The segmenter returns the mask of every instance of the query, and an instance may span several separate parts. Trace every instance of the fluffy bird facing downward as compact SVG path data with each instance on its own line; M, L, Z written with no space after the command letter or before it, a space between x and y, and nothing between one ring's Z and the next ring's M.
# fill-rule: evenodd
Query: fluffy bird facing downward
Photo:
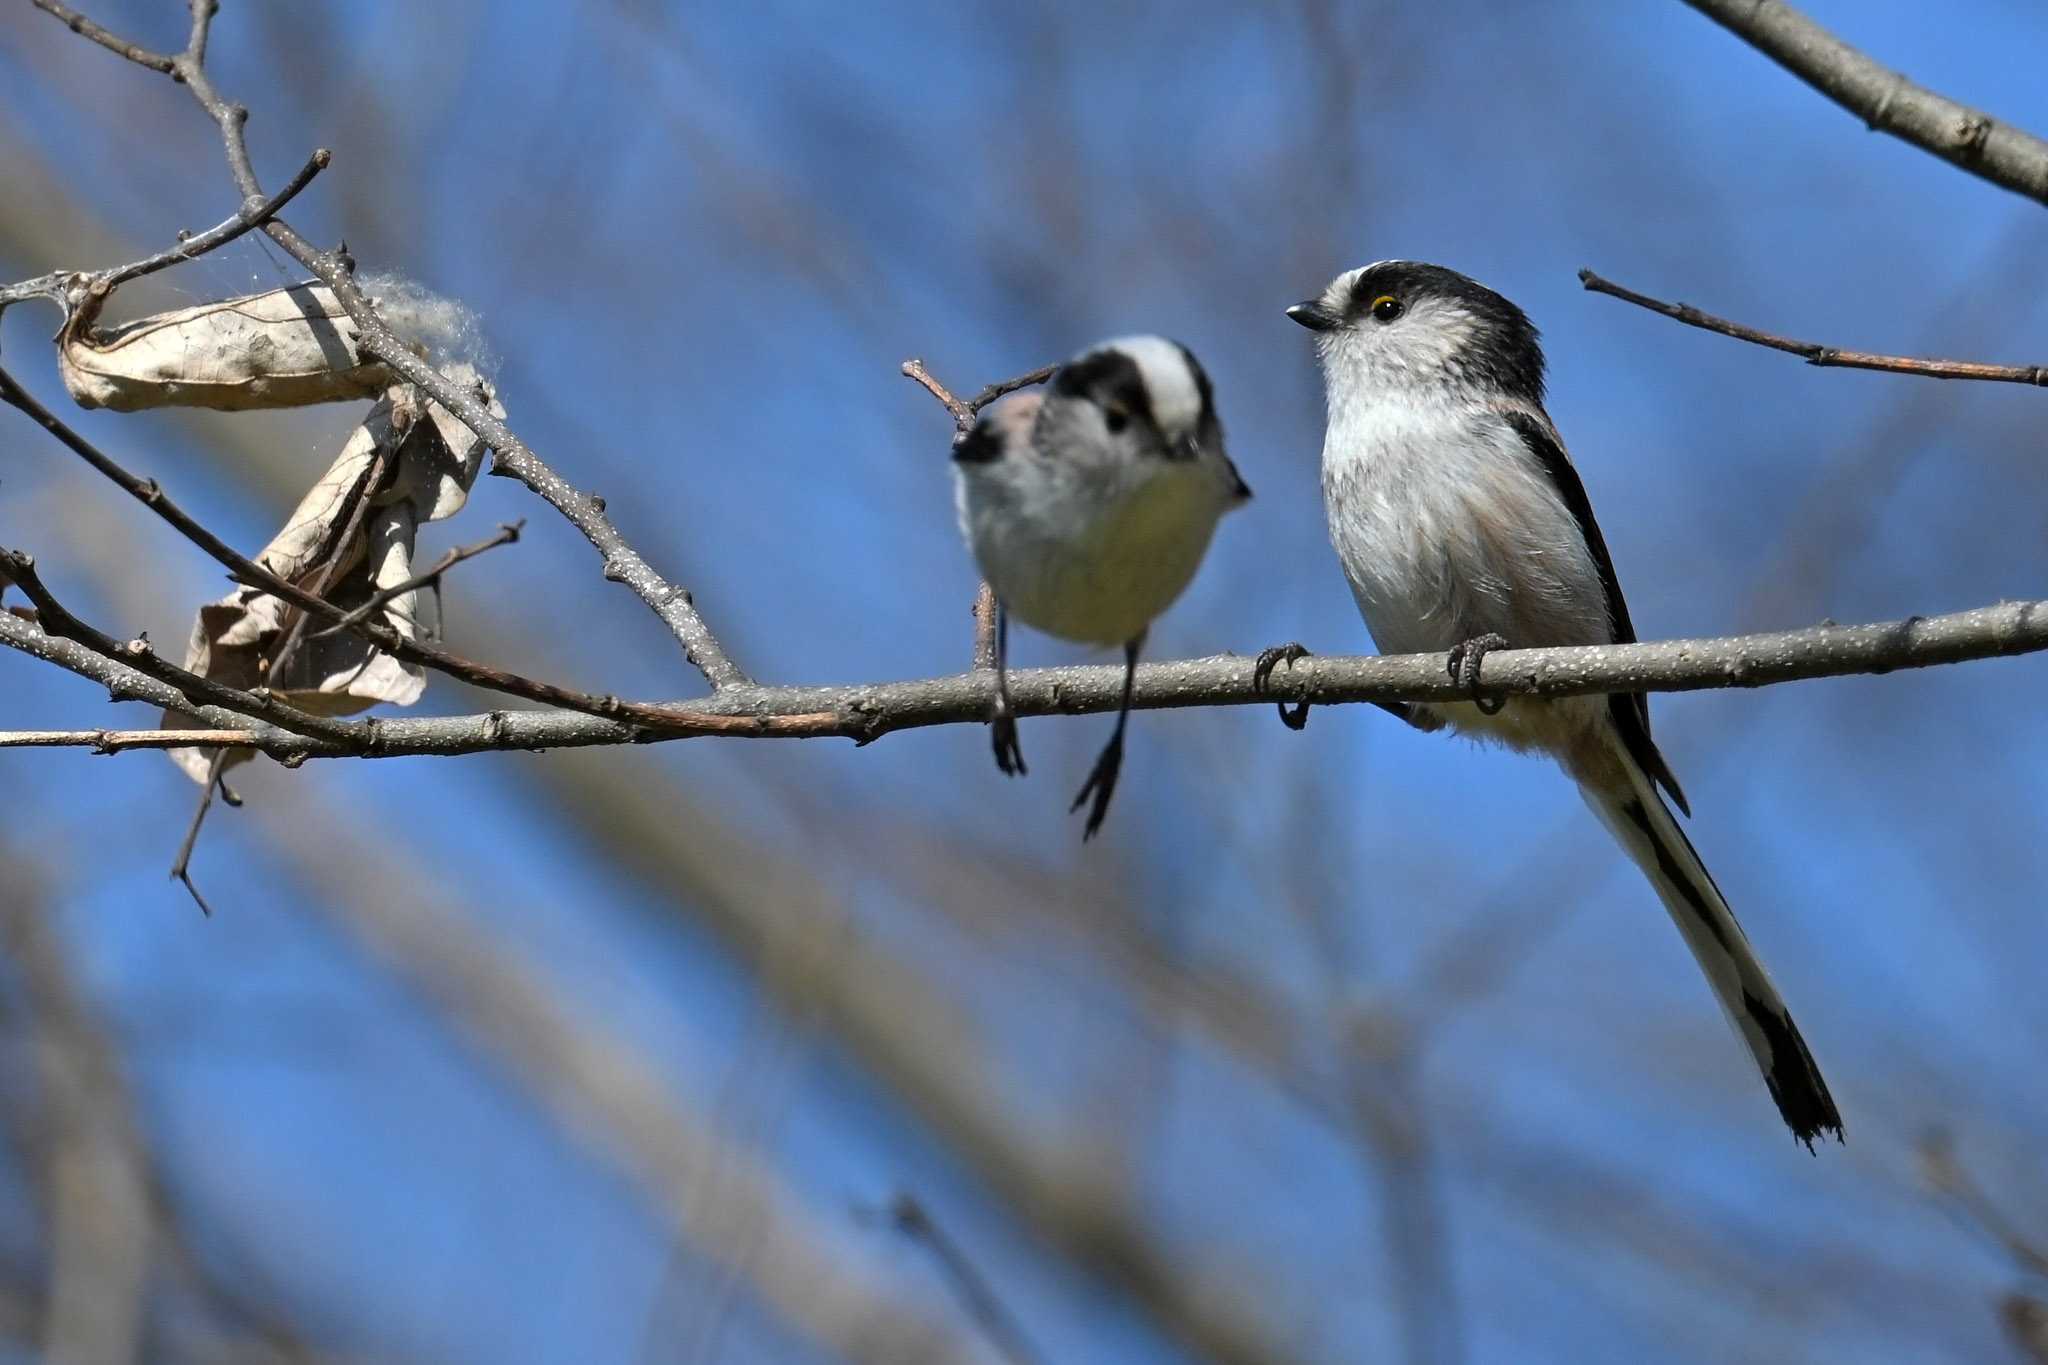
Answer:
M1124 646L1125 685L1114 731L1072 806L1093 800L1083 838L1093 837L1105 817L1120 769L1135 664L1150 623L1177 598L1199 566L1220 516L1252 495L1225 452L1210 379L1187 347L1153 335L1107 341L1074 358L1053 375L1044 391L1013 395L986 411L953 451L959 518L964 535L997 600L996 655L997 695L992 721L995 761L1006 775L1026 772L1005 680L1008 614L1048 634L1086 644Z
M1496 292L1441 266L1386 260L1341 274L1317 297L1287 309L1289 317L1313 331L1326 382L1328 421L1322 468L1330 535L1374 642L1385 653L1448 652L1452 674L1471 686L1474 700L1413 708L1413 721L1548 753L1577 781L1583 796L1655 887L1761 1071L1781 1114L1799 1141L1842 1132L1841 1118L1807 1046L1727 903L1657 790L1690 814L1677 780L1652 741L1646 697L1636 694L1560 699L1485 699L1476 688L1479 660L1489 648L1630 642L1636 638L1608 550L1578 476L1544 407L1544 361L1536 329L1520 309Z

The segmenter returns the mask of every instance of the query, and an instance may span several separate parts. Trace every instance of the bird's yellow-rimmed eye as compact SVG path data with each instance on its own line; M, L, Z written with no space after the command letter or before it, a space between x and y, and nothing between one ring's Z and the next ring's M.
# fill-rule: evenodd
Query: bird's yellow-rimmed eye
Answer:
M1400 317L1405 310L1402 301L1391 295L1383 294L1374 299L1370 306L1370 311L1375 318L1383 323L1390 322Z

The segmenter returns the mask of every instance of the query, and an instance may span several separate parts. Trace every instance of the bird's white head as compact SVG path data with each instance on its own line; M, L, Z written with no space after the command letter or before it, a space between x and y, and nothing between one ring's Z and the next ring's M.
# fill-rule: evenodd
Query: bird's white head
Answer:
M1505 397L1541 406L1544 383L1544 362L1537 330L1520 308L1490 288L1443 266L1391 259L1341 273L1319 295L1288 308L1287 316L1316 333L1316 344L1335 401L1340 385L1441 396Z

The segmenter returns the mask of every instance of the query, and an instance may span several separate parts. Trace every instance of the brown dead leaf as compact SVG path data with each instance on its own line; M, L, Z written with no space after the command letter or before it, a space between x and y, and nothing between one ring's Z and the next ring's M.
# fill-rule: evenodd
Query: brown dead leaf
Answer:
M75 310L58 336L59 369L68 391L81 406L126 411L172 406L235 410L293 407L343 399L376 397L394 382L390 369L359 351L357 327L327 287L309 283L157 314L103 332L94 325L105 298L92 297Z
M406 385L392 388L376 405L256 560L280 577L311 590L323 566L338 559L340 570L323 595L338 607L352 610L413 576L417 527L459 511L481 466L486 447L459 420ZM244 690L264 686L298 707L324 715L347 715L380 702L410 706L425 690L424 670L390 655L353 631L321 636L305 631L282 676L271 676L272 656L287 635L297 609L258 589L243 587L200 609L188 646L186 668ZM419 589L393 596L372 616L408 640L420 639ZM467 364L452 364L443 371L458 384L475 387L494 413L503 414L487 386ZM210 751L187 748L168 752L195 781L205 782ZM335 546L357 497L368 495L371 504L351 545ZM362 490L381 454L387 457L385 475L375 489ZM177 712L166 712L166 726L192 723Z

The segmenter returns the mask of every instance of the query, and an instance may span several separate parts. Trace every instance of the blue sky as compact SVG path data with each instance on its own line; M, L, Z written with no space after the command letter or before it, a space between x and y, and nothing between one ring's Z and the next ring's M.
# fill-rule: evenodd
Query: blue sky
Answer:
M1065 811L1107 718L1026 722L1029 781L1002 780L973 728L907 732L872 746L692 742L594 757L516 755L246 770L251 812L215 812L195 866L221 915L204 923L163 875L191 805L184 780L157 757L5 752L8 852L35 861L78 978L123 1042L149 1135L212 1263L344 1353L447 1361L830 1358L704 1258L592 1119L538 1097L537 1064L465 1024L420 941L367 932L369 900L505 957L658 1077L670 1104L770 1171L845 1266L922 1312L964 1323L928 1255L862 1214L910 1188L975 1256L1051 1361L1199 1360L1127 1284L1062 1254L963 1113L984 1117L1023 1154L1091 1153L1116 1171L1135 1227L1204 1294L1244 1297L1265 1338L1294 1361L1398 1357L1416 1264L1445 1350L1479 1360L2006 1359L1993 1306L2019 1275L1918 1181L1914 1145L1937 1127L2015 1220L2048 1236L2041 1000L2045 664L2029 660L1656 700L1659 737L1694 801L1693 835L1799 1016L1847 1117L1850 1144L1812 1157L1789 1143L1655 900L1548 766L1397 728L1370 707L1322 711L1296 736L1261 709L1140 715L1111 824L1085 849ZM2048 355L2040 208L1873 133L1681 4L1194 7L469 4L222 8L213 59L273 186L320 144L337 160L290 213L300 229L462 301L482 315L511 423L695 597L744 666L763 680L834 682L924 676L964 665L973 574L953 528L944 414L896 371L910 354L965 389L1137 329L1184 339L1214 374L1233 453L1256 493L1152 639L1158 658L1300 640L1325 653L1369 648L1321 529L1319 385L1304 338L1279 312L1345 267L1392 255L1441 260L1503 289L1545 329L1553 398L1645 638L1899 617L2040 594L2047 561L2038 392L1816 370L1582 292L1579 267L1765 327L1844 345L2015 362ZM179 91L23 9L0 20L0 166L6 278L152 247L233 207L213 134ZM527 515L528 537L458 572L447 593L454 646L597 690L670 698L698 686L672 641L567 527L510 481L486 479L435 548ZM54 587L110 629L181 640L217 569L17 420L0 423L0 543L35 551ZM231 422L79 413L76 423L241 544L260 545L358 417L344 406ZM2025 5L1825 4L1809 12L1883 62L2024 127L2048 131L2047 22ZM884 962L960 1030L918 1040L980 1079L937 1097L826 1004L807 1009L736 925L792 922L831 970ZM1248 1061L1198 1011L1135 986L1134 961L1264 1003L1281 1060ZM100 724L110 711L92 688L15 657L0 659L8 726ZM134 290L136 311L293 279L277 253L249 243ZM0 360L54 404L48 314L18 308L0 331ZM159 46L177 41L172 7L106 3L91 12ZM1083 656L1028 632L1012 648L1026 665ZM471 710L477 699L436 685L423 710Z

